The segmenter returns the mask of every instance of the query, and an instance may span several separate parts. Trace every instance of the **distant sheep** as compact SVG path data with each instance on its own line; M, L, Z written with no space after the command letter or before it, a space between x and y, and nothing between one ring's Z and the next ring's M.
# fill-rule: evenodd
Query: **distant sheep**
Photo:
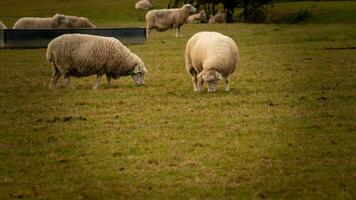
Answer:
M206 23L208 21L206 12L204 11L206 10L201 10L199 13L195 14L189 16L187 22L190 23Z
M66 15L66 16L68 20L67 26L64 27L67 28L96 28L96 26L91 23L88 18L85 17L71 16Z
M27 17L21 18L14 24L13 29L51 29L62 28L66 26L67 26L68 22L69 22L67 17L65 15L59 14L57 14L50 18L45 18Z
M1 22L3 21L0 21L0 29L7 29L7 27L5 26L6 25Z
M176 29L176 37L180 37L180 28L182 25L187 23L187 20L190 14L192 14L196 12L196 8L190 4L186 4L180 8L174 9L165 9L153 10L149 11L146 15L147 30L146 32L148 37L152 29L156 29L158 31L164 31L170 29Z
M202 91L204 81L208 83L208 92L215 92L217 87L217 80L224 80L225 84L225 91L229 91L229 75L234 72L239 59L239 52L237 47L234 41L230 38L219 33L215 32L199 32L191 37L188 41L186 47L185 51L186 69L188 73L192 76L192 80L194 91Z
M47 60L52 63L54 71L49 88L54 90L58 79L62 74L68 87L70 84L70 76L77 77L89 76L96 74L97 78L93 89L97 89L99 87L101 78L105 73L110 88L112 79L116 79L122 76L131 76L137 85L141 85L144 84L144 76L147 71L141 59L137 55L132 52L118 40L114 38L82 34L64 34L51 41L48 45L46 56Z
M219 13L215 15L210 17L209 22L210 24L217 23L225 23L226 21L226 13L222 13L224 12L220 13Z
M138 0L140 1L136 2L135 7L135 9L147 10L152 7L151 0Z

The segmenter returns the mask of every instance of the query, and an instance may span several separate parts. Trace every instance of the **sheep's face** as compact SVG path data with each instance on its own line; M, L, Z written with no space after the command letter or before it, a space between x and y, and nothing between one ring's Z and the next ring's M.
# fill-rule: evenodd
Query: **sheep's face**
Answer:
M196 13L196 8L190 4L185 4L184 7L188 10L189 14L193 14Z
M200 10L200 15L202 20L207 20L207 15L205 11L206 10L202 10L201 12Z
M198 76L198 79L202 79L205 83L206 81L208 85L208 91L211 92L215 92L217 88L217 84L218 80L222 80L223 78L221 74L215 70L207 70L209 71L205 71L201 72Z
M144 65L136 65L132 73L132 77L136 84L139 85L139 86L144 84L144 78L145 74L147 71L147 70Z
M54 19L57 21L59 28L68 28L69 21L68 17L62 14L57 14L53 16L53 20Z

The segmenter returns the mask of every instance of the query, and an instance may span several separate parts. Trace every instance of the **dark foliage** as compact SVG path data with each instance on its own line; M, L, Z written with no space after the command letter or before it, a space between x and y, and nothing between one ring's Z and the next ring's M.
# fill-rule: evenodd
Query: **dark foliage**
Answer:
M178 7L183 4L188 3L193 5L198 8L201 7L206 10L208 16L213 15L217 13L216 7L220 4L223 5L226 14L226 18L227 22L234 22L233 16L235 8L243 8L243 13L239 16L239 20L243 21L254 22L261 22L261 19L265 19L261 15L265 15L264 6L272 3L272 0L170 0L169 5L168 3L168 8L174 7Z

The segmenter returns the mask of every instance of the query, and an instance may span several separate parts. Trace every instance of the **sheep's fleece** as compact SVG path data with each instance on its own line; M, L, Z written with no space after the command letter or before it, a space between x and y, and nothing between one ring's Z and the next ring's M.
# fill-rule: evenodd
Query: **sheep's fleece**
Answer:
M53 63L54 72L50 86L50 90L54 88L60 75L64 75L67 83L70 82L69 76L79 77L97 74L97 81L93 88L94 89L98 88L100 79L103 74L105 74L108 80L110 87L111 83L111 78L115 79L121 76L127 76L131 75L135 82L139 85L144 84L144 76L147 71L141 59L137 55L133 53L116 38L81 34L66 34L53 39L48 45L46 56L48 61Z
M50 28L48 29L55 28L62 28L66 27L68 23L68 19L65 15L61 14L55 14L53 17L49 18L45 18L29 17L19 18L21 19L17 20L13 27L13 29L43 29Z
M192 75L193 87L195 91L201 91L204 82L208 82L208 88L209 92L215 92L216 88L217 80L221 80L224 79L225 83L225 90L228 91L229 89L228 81L229 75L235 71L236 66L239 59L239 52L237 47L235 43L231 38L216 32L199 32L191 37L188 41L186 47L185 53L186 67L187 72Z
M66 15L67 19L68 19L68 23L66 28L96 28L96 27L88 18L84 17L72 16Z
M187 23L187 20L190 14L192 14L196 12L196 8L190 4L186 4L181 7L182 8L170 9L166 9L152 10L148 12L147 12L146 16L147 30L147 35L148 37L152 29L156 29L158 31L164 31L170 29L176 29L176 37L180 37L180 28L182 25Z
M139 0L137 3L136 1L135 8L136 9L148 10L151 6L152 8L151 2L150 0Z

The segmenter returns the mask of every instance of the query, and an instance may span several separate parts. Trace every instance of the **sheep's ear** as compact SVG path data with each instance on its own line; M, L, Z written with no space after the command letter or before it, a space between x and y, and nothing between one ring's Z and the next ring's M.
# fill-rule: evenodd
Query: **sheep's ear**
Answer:
M215 75L215 76L218 80L222 80L223 79L222 75L218 72L216 70Z

